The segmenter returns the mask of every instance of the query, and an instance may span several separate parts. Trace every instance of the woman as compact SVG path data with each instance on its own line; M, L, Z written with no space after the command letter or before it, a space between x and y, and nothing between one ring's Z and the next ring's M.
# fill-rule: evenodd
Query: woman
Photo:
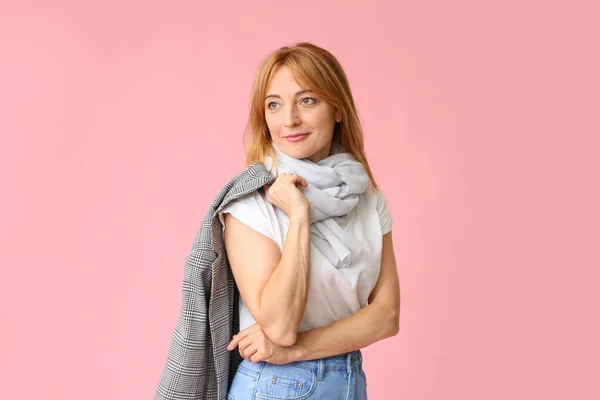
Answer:
M255 80L248 131L252 135L246 163L261 162L278 178L262 192L254 192L227 205L219 215L224 226L224 240L232 272L240 292L240 332L233 337L228 350L238 349L244 359L234 377L229 393L229 399L366 399L366 382L360 349L397 333L399 329L400 292L392 241L391 226L392 222L385 200L376 185L365 156L362 132L346 75L336 58L326 50L309 43L299 43L292 47L283 47L265 58Z

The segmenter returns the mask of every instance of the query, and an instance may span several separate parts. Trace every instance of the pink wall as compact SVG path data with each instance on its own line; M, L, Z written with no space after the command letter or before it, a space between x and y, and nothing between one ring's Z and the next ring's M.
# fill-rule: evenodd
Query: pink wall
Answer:
M208 204L224 182L243 167L242 136L253 75L262 57L281 45L307 40L331 50L346 68L363 121L369 158L395 219L394 235L402 293L401 334L364 350L370 399L597 399L599 346L598 294L594 293L599 277L599 108L598 9L583 1L560 2L404 1L205 2L201 1L37 1L0 2L0 286L0 377L3 399L151 399L156 388L179 311L184 261Z

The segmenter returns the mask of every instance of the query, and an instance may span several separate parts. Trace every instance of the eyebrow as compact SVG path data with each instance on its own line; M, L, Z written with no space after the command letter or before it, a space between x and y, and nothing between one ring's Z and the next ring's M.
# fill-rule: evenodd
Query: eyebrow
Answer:
M302 94L307 93L311 93L314 91L308 90L300 90L302 91L298 91L295 95L296 97ZM265 101L270 98L280 98L281 100L281 96L280 96L276 94L270 94L265 97Z

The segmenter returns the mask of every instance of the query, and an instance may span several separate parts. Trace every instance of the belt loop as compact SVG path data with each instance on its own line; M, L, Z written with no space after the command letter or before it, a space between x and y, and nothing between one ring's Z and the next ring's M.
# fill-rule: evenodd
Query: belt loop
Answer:
M359 369L360 374L362 375L364 374L363 365L363 360L362 353L359 349L357 352Z
M347 367L347 372L350 373L352 372L353 368L355 368L355 371L362 373L362 355L360 351L360 350L356 351L352 351L346 355Z
M317 379L319 380L323 380L324 378L324 368L325 360L323 359L318 359L317 362Z

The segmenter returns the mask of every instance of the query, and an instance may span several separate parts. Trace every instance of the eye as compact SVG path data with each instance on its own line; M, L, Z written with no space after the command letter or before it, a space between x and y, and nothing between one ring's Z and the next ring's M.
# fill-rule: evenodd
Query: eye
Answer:
M301 100L301 103L309 105L311 104L315 104L316 103L316 99L310 97L306 97ZM312 102L313 103L309 103L303 102L306 100L311 100Z
M279 104L275 102L271 102L267 104L267 108L271 110L275 108L273 108L270 106L274 104L277 105Z

